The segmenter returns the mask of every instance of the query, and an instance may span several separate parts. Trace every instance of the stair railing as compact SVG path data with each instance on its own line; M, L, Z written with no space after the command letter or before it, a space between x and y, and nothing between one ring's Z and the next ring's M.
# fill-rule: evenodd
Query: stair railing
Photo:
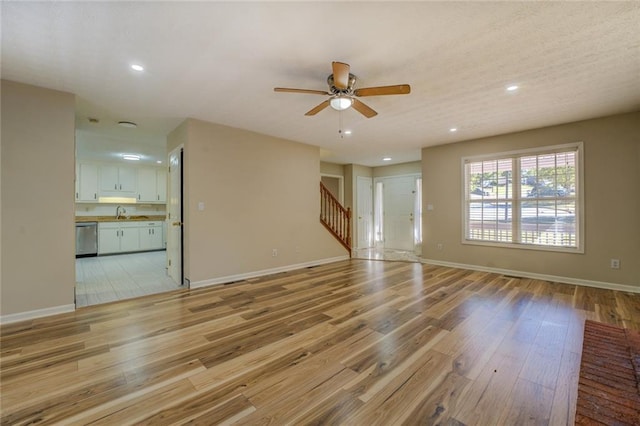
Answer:
M340 203L331 193L321 181L320 184L321 206L320 217L320 221L349 252L351 257L351 209L343 207Z

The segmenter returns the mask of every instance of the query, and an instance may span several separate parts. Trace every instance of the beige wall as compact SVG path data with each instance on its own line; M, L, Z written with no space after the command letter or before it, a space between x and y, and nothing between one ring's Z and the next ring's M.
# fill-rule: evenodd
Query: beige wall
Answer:
M572 278L576 279L640 287L640 113L631 113L447 145L426 148L422 150L423 205L432 204L434 211L424 209L423 224L424 234L423 257L436 260ZM584 141L585 236L585 254L574 254L529 250L523 250L467 245L461 244L462 234L461 157L569 143ZM610 258L621 259L621 268L617 270L609 269ZM443 243L443 250L437 251L437 243Z
M75 167L74 138L75 120L74 116L75 100L72 94L35 87L3 80L1 87L2 116L1 121L1 211L2 244L1 293L1 312L2 316L30 311L74 304L75 266L74 190Z
M251 132L188 118L169 138L171 147L181 136L185 147L184 163L185 209L185 275L192 283L328 259L348 254L319 222L320 153L318 148ZM205 210L200 212L197 208L199 202L205 203ZM278 249L278 257L272 257L272 249Z
M376 167L373 168L373 177L385 177L407 175L418 174L422 174L422 165L421 161L412 162Z
M337 176L344 176L344 166L339 164L325 162L321 162L320 165L320 172L323 174L327 174Z

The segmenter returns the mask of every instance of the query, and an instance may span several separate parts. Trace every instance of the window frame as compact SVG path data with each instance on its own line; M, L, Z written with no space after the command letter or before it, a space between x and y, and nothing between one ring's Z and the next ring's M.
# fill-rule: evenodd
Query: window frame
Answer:
M462 245L470 245L532 250L583 254L585 250L584 191L584 160L583 141L564 144L547 146L463 157L461 159L461 204L462 208L461 241ZM575 247L532 244L520 242L521 222L521 204L527 200L527 196L521 193L521 174L519 158L535 155L555 154L570 151L575 151L576 155L575 199L576 243ZM512 200L511 210L512 224L512 242L502 242L472 239L468 239L469 221L468 195L470 190L467 173L467 163L492 160L496 161L511 158L513 168L512 183L512 197L503 201ZM557 196L548 200L558 200Z

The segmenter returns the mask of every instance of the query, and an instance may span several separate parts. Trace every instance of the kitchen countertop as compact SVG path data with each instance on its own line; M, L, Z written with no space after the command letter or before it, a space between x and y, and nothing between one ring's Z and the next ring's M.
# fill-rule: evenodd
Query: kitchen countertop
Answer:
M94 222L124 222L147 221L165 221L166 217L163 215L152 215L148 216L144 215L138 216L131 216L127 218L125 217L118 219L114 216L75 216L75 223Z

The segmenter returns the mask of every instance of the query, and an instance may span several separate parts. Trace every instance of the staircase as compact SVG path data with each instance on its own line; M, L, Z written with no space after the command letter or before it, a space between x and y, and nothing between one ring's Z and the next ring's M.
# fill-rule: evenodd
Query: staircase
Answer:
M340 203L320 181L321 208L320 215L320 221L349 252L351 258L351 209L343 207Z

